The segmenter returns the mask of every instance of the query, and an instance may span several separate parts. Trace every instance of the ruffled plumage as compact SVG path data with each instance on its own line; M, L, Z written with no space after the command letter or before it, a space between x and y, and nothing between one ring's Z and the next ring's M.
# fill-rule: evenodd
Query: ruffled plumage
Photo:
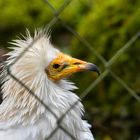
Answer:
M57 56L60 51L53 47L49 40L49 38L44 31L38 30L40 31L35 31L34 37L31 36L28 30L27 32L27 36L23 39L14 40L11 47L12 51L7 54L9 57L5 63L5 67L11 65L10 69L11 73L21 81L34 92L34 94L38 96L55 114L59 118L69 109L72 104L79 100L78 104L70 111L66 115L61 122L61 126L74 136L78 140L93 140L93 137L90 131L90 125L85 121L81 119L84 111L83 106L80 102L79 97L71 91L77 88L74 84L70 82L65 80L61 80L57 82L54 82L50 80L44 70L47 65ZM22 86L16 81L8 75L5 68L2 73L3 79L3 84L2 88L3 96L4 100L0 106L0 140L44 140L57 126L57 120L50 111L46 110L44 106L40 103ZM63 130L59 129L53 136L50 140L72 140ZM12 64L25 49L29 48L20 59L14 64ZM35 42L31 47L30 44L34 41Z

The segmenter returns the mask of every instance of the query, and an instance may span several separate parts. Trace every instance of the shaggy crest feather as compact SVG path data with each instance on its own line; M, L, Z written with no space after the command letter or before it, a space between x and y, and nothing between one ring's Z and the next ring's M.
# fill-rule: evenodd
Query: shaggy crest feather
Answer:
M79 99L80 98L71 91L77 88L73 83L65 80L61 80L57 82L54 82L50 80L44 70L49 64L60 52L58 49L54 48L50 42L50 38L45 31L41 30L36 30L33 38L27 29L27 33L23 40L21 39L17 39L10 43L14 46L11 47L12 51L7 54L9 57L3 66L10 66L10 72L17 78L25 84L30 89L44 102L45 102L56 115L59 118L64 114L67 109ZM0 139L11 140L24 140L28 139L33 140L42 140L50 134L57 126L57 119L43 106L22 86L16 81L8 75L6 70L4 68L2 74L3 84L2 88L3 96L4 100L0 106ZM84 110L82 104L79 102L64 118L62 121L62 126L72 134L76 137L77 140L93 140L92 134L89 129L90 125L86 122L81 119ZM60 140L70 140L70 137L61 130L57 130L59 131L52 137L52 140L56 140L57 138ZM16 62L16 60L22 53L26 48L27 50ZM11 134L6 135L8 131Z

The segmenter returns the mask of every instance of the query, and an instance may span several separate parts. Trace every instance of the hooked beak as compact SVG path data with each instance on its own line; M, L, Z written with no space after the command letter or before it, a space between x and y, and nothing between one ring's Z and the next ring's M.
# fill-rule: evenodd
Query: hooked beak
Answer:
M49 78L51 78L51 79L56 81L68 76L74 73L82 71L93 71L97 73L98 75L100 74L99 69L96 65L85 61L80 60L64 54L61 54L51 62L47 69L47 73Z
M87 70L96 72L99 76L100 75L100 71L98 67L94 64L90 63L87 63L85 67L86 70L87 68Z
M80 60L75 58L71 58L71 62L69 66L69 70L70 68L72 73L74 72L87 71L92 71L97 72L98 75L100 75L99 69L95 64Z

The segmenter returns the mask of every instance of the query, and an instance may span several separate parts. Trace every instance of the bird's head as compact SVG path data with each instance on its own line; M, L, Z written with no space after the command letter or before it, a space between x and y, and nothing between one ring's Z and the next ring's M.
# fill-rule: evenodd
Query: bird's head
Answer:
M36 76L39 75L36 73L41 73L46 74L47 78L53 81L58 81L74 73L82 71L88 71L86 70L97 72L99 75L99 68L94 64L84 61L74 58L68 55L61 52L53 46L50 42L48 35L42 31L36 31L34 37L31 37L30 33L28 31L27 36L26 38L25 36L25 40L15 40L12 44L18 47L12 47L13 51L8 54L10 56L8 60L8 64L12 63L19 55L21 55L24 50L24 49L28 48L28 49L22 56L12 67L13 74L17 75L17 77L24 81L24 79L28 79L30 78L26 78L28 74L28 77ZM32 46L29 45L32 44Z

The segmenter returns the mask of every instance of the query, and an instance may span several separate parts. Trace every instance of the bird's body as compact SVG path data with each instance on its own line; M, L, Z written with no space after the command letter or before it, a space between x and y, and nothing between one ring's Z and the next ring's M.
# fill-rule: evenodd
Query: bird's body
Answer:
M76 88L74 84L66 80L61 80L60 77L65 74L65 76L69 68L66 69L63 73L56 69L56 66L52 65L54 60L57 61L62 57L62 53L56 49L49 43L49 39L42 31L35 33L35 38L32 38L29 33L25 40L17 40L11 44L18 46L13 48L13 52L8 53L9 57L5 64L7 66L11 65L9 71L13 75L33 91L36 96L37 96L50 108L51 112L44 107L35 97L31 95L27 89L10 76L8 75L5 69L2 74L4 83L2 88L3 96L3 101L0 107L0 140L45 140L54 130L54 134L50 138L50 140L69 140L73 139L66 132L70 133L76 140L93 140L93 137L90 131L90 125L85 121L81 118L83 114L84 110L82 105L78 96L72 92ZM38 36L39 38L18 61L14 64L12 64L21 53L25 49L30 46L30 45ZM58 129L58 119L62 117L65 112L77 101L80 101L60 120L59 125L62 127ZM67 60L71 57L66 56ZM65 130L68 132L63 131Z

